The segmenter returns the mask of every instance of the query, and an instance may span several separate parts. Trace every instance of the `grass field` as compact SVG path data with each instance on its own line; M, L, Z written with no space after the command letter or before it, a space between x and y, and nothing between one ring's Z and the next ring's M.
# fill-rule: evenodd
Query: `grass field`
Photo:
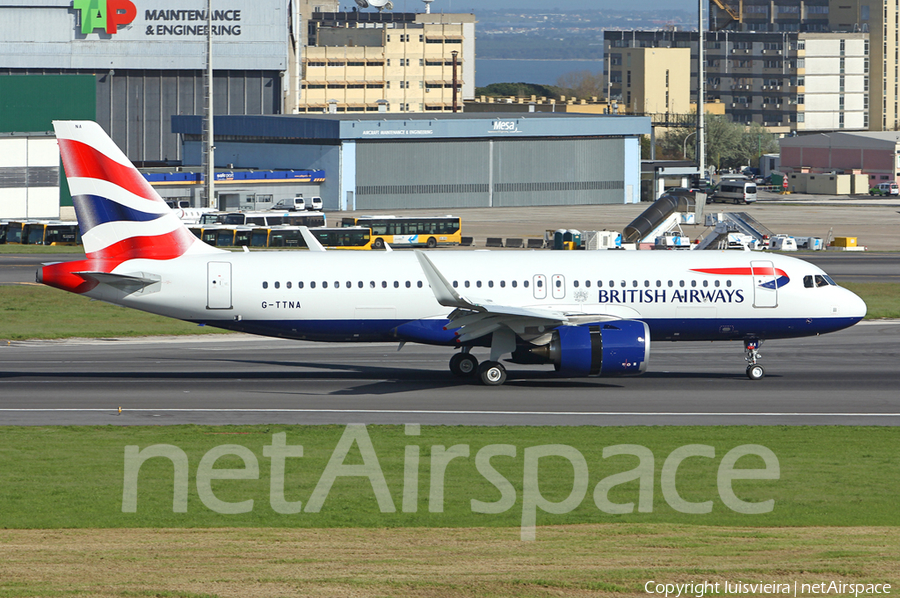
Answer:
M0 286L0 339L17 340L32 338L110 337L215 333L223 331L178 321L96 301L47 287L30 285ZM867 319L888 318L900 318L900 283L855 283L843 285L863 297L869 307Z
M812 583L831 582L900 584L900 503L900 431L893 428L815 427L669 427L579 428L531 427L423 427L413 436L403 426L369 426L365 430L396 511L380 510L370 478L354 476L367 461L362 441L337 449L350 433L362 440L360 427L271 425L222 427L185 426L0 428L0 596L159 596L197 598L203 596L296 596L509 597L644 595L644 583ZM535 541L522 541L526 449L548 445L567 445L585 457L589 480L580 502L567 513L538 512ZM602 456L603 448L623 444L644 446L653 454L652 512L613 515L597 508L594 491L599 480L633 469L639 460L630 456ZM778 459L779 478L734 480L732 487L742 501L775 500L770 514L740 514L725 506L720 494L719 466L727 451L747 443L768 447ZM203 457L222 445L245 448L259 465L258 475L209 481L214 498L225 502L254 501L247 513L217 513L200 495L198 475ZM166 458L150 458L139 468L135 511L123 513L125 446L145 448L163 443L184 451L188 461L187 511L173 513L174 467ZM670 506L660 482L665 462L675 450L694 443L714 447L714 458L689 457L677 468L676 492L687 501L713 501L710 514L683 514ZM283 431L288 446L303 445L303 456L285 459L284 499L302 502L303 510L279 515L271 504L273 471L264 447ZM477 465L476 454L487 445L514 446L515 456L496 456L489 462L511 487L516 498L506 511L491 515L472 512L472 499L496 503L502 494ZM561 503L573 492L574 468L566 458L550 456L537 460L538 492L548 502ZM334 456L343 465L318 512L305 511ZM613 486L607 497L614 504L637 503L641 485L637 479ZM449 462L442 476L433 477L432 458L463 444L470 452ZM228 454L213 462L214 470L244 470L248 461ZM410 446L419 447L418 483L411 483L405 470ZM762 468L762 459L749 455L736 462L740 469ZM432 491L439 478L444 479L442 500ZM416 500L403 502L413 486Z
M834 528L725 528L661 524L594 524L543 528L537 542L521 543L516 532L506 528L374 529L293 529L275 528L60 530L0 530L0 596L11 598L39 596L88 596L104 598L156 597L189 598L285 596L306 597L528 597L645 596L645 583L719 583L720 595L725 582L808 584L825 582L890 583L894 595L900 579L896 565L900 558L900 528L868 527ZM760 591L743 596L765 596Z
M526 519L526 482L549 502L563 502L570 493L582 496L564 512L552 513L553 508L532 508L537 525L595 523L663 523L739 526L869 526L900 525L900 429L844 427L423 427L420 435L407 435L403 426L369 426L356 441L348 436L354 429L337 426L270 426L210 427L192 426L0 428L0 526L14 528L181 527L519 527ZM737 479L731 483L737 496L749 503L775 500L770 512L750 515L737 511L723 498L719 468L726 452L745 444L763 445L777 457L778 479ZM610 476L633 470L640 462L636 455L602 456L604 447L623 445L645 446L650 456L646 502L621 515L597 502L596 485ZM133 512L123 512L126 446L146 447L165 444L185 453L185 512L175 512L175 476L172 461L158 456L143 462L132 486L135 496ZM214 465L219 468L259 467L252 479L209 481L214 497L227 502L254 501L243 512L228 514L198 491L202 457L220 445L238 445L247 456L225 455ZM664 492L663 464L678 447L707 444L715 456L686 458L673 478L679 496L695 504L709 501L709 513L689 514ZM302 445L303 456L285 458L283 501L305 505L302 512L289 513L270 504L272 479L278 479L266 454L279 432L284 432L287 446ZM382 475L385 496L378 498L378 485L367 476L343 471L326 491L317 510L311 507L331 458ZM584 471L577 476L573 460L553 455L534 461L529 446L567 446L583 457ZM636 478L611 486L607 501L619 505L637 502L641 486ZM495 477L479 462L478 451L487 446L505 445L514 455L495 455L489 462ZM406 472L408 447L418 447L417 481ZM761 456L743 456L736 467L757 470L765 466ZM471 500L490 503L495 513L476 512ZM373 454L367 459L361 448L370 438ZM536 468L531 478L525 463L531 455ZM340 442L350 443L344 460ZM442 455L447 451L459 454L454 460Z
M105 303L44 286L19 285L15 286L0 286L0 340L43 339L81 337L115 337L220 333L219 329L204 327Z

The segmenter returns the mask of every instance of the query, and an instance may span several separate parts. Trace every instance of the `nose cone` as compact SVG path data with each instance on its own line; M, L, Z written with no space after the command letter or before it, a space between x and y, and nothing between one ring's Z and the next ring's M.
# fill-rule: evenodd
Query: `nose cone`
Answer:
M844 296L842 300L841 311L847 317L853 318L858 321L864 318L867 312L867 305L861 298L851 291L844 289Z

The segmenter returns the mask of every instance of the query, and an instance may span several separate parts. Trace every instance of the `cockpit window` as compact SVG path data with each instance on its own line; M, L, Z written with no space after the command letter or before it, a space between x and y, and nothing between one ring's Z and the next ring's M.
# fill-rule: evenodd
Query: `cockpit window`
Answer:
M803 277L804 288L815 288L829 286L837 286L835 282L827 275L807 275Z

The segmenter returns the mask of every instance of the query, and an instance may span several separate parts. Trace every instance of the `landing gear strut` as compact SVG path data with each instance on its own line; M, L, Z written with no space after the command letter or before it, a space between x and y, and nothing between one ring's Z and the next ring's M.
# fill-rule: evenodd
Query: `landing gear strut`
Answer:
M765 375L765 369L757 363L761 356L758 351L759 347L763 342L758 339L748 339L745 343L746 360L748 364L746 371L748 378L752 380L757 380L762 379Z
M479 362L469 351L469 347L463 347L462 352L453 355L449 363L451 373L455 376L461 378L473 377L477 373Z

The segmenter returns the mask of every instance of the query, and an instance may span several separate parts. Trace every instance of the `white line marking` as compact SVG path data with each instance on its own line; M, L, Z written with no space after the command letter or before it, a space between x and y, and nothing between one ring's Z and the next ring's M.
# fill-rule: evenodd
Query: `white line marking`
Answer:
M575 416L717 416L814 417L900 417L900 413L853 413L751 412L557 412L539 411L521 412L513 411L411 410L319 409L255 409L239 408L234 409L216 408L123 408L122 412L203 412L224 413L231 412L254 413L329 413L374 414L457 415ZM116 412L116 408L0 408L0 412Z

